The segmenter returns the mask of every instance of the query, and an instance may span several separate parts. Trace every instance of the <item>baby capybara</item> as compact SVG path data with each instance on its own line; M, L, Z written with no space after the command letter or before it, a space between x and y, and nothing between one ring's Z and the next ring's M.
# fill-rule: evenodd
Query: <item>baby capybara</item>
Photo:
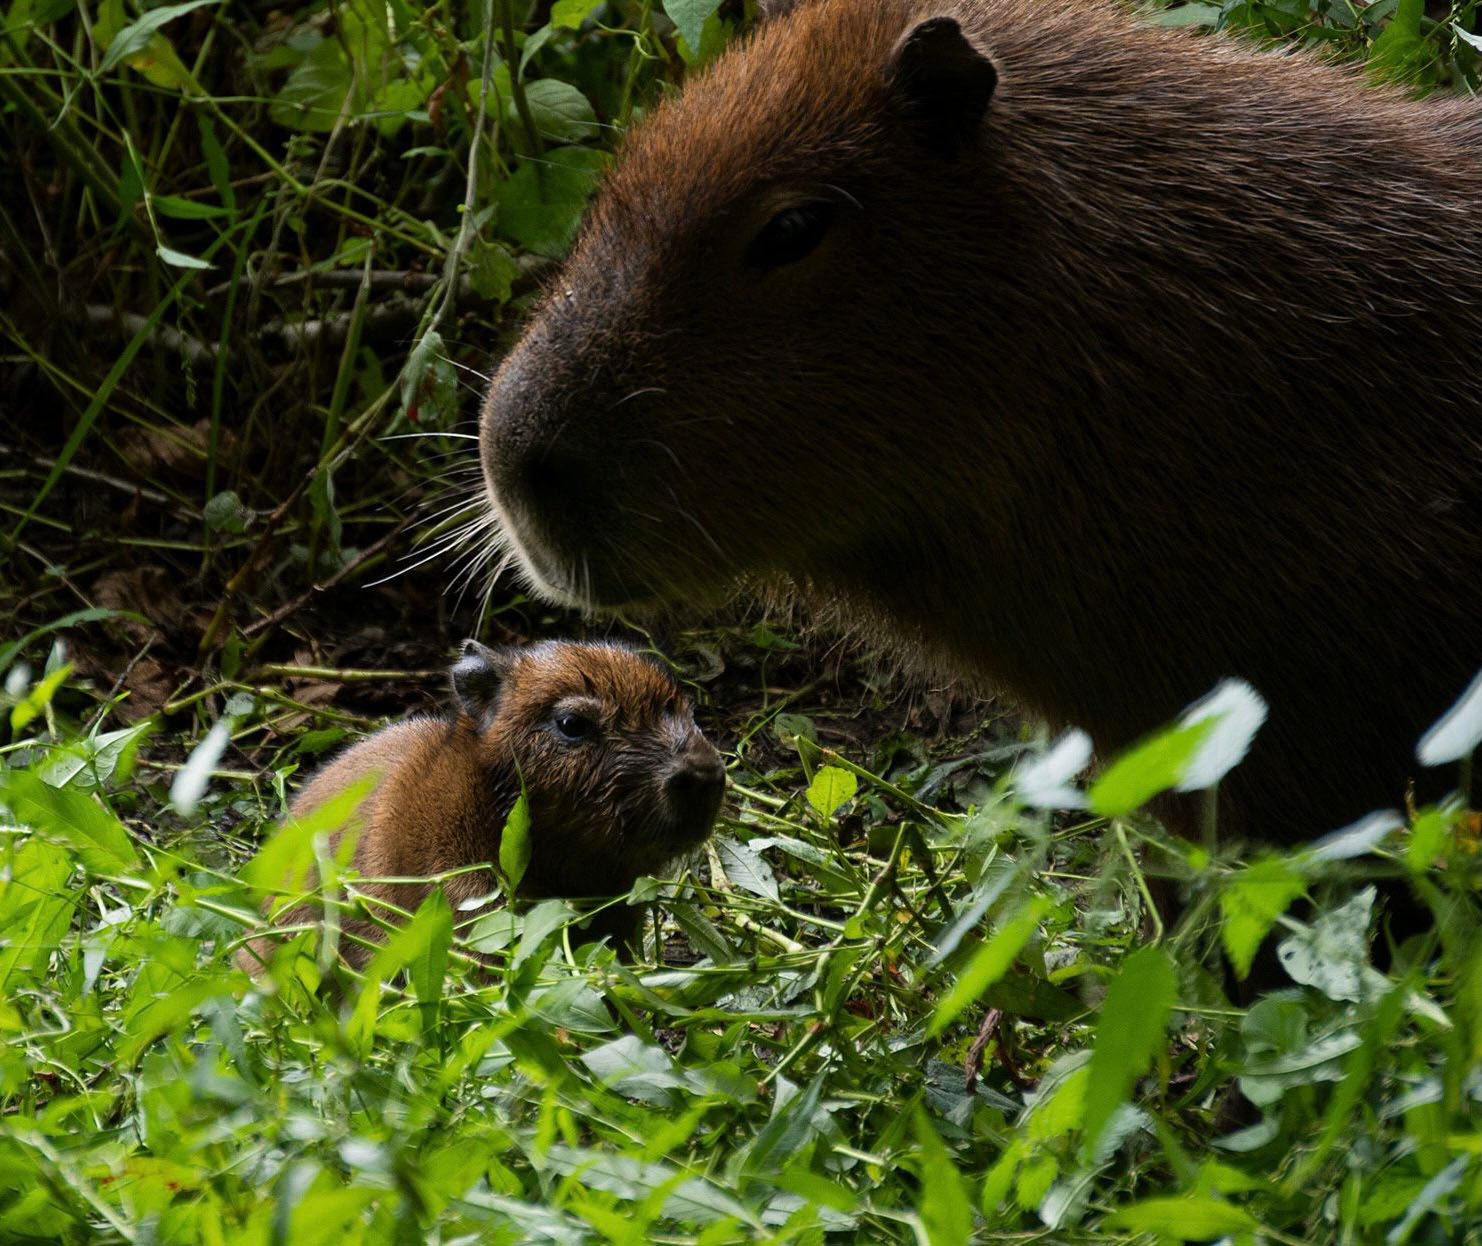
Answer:
M354 816L354 869L367 879L357 885L364 894L411 912L427 896L433 884L379 879L419 879L467 866L483 866L442 883L451 905L493 893L502 829L523 788L529 809L531 854L518 894L528 897L609 897L625 894L639 876L657 871L708 837L719 808L726 775L720 758L695 723L691 703L668 672L630 647L611 643L546 642L526 648L492 649L469 640L451 674L457 710L450 718L421 717L387 727L348 749L312 779L292 803L291 814L301 818L368 776L380 776ZM343 920L346 958L359 964L382 933L379 924L359 917ZM599 930L623 939L633 933L636 913L622 907ZM318 908L305 904L278 917L284 923L313 920ZM256 940L253 966L271 954L269 941Z

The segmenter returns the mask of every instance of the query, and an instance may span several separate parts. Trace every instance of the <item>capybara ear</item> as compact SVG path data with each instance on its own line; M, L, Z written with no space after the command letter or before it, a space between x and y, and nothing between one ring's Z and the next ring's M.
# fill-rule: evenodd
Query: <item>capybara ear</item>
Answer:
M990 60L969 42L957 21L949 17L936 17L921 22L903 36L894 49L889 68L890 79L901 96L907 116L918 126L925 145L948 156L976 139L997 81L997 72Z
M796 9L803 0L757 0L757 15L760 21L770 21L787 15Z
M513 668L514 651L492 649L472 639L464 640L460 658L451 671L452 686L462 711L477 722L484 722L493 716L497 703L499 689Z

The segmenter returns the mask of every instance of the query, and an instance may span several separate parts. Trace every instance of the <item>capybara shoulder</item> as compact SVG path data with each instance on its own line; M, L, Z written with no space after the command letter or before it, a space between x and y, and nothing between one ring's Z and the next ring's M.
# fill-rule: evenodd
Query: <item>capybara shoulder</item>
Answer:
M1153 27L1095 0L801 0L660 105L628 138L553 291L493 379L481 419L481 450L491 503L530 583L551 598L607 609L715 599L740 580L790 582L922 662L1015 692L1028 707L1087 728L1105 751L1157 726L1228 675L1244 676L1269 700L1272 714L1249 759L1221 788L1227 828L1276 839L1305 838L1404 795L1415 740L1482 665L1482 368L1482 109L1472 100L1417 100L1315 58Z

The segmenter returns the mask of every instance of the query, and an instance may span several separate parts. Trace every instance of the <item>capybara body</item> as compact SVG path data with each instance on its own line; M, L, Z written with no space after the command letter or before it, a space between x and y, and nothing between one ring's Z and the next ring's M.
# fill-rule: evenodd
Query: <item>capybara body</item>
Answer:
M1084 725L1105 752L1160 724L1227 675L1250 680L1272 711L1248 761L1222 785L1223 826L1239 835L1301 840L1404 795L1416 739L1482 665L1482 115L1472 100L1414 100L1315 59L1151 27L1091 0L803 0L655 110L630 136L550 296L494 379L481 420L489 496L532 584L551 597L602 608L712 599L738 580L789 581L933 666L1006 689L1051 719Z
M503 827L523 788L530 817L531 856L518 890L522 896L588 898L622 895L640 875L657 871L708 836L720 804L725 774L719 755L696 726L691 705L668 672L623 645L553 642L497 651L469 641L451 675L459 707L453 718L417 718L388 727L349 748L307 784L291 805L291 815L302 818L368 777L375 783L347 827L356 834L353 863L362 893L410 912L426 898L433 884L413 881L476 865L440 884L452 905L492 894ZM352 963L365 960L365 942L381 938L381 924L353 917L341 924L353 938L341 946ZM633 913L625 908L612 911L600 932L622 937L633 929ZM305 905L278 918L282 923L312 920L318 909ZM271 946L258 940L253 965L270 955Z

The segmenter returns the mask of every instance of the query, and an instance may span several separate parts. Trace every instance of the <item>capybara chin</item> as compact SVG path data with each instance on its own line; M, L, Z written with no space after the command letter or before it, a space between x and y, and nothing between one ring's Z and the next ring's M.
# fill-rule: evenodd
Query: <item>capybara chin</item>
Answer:
M1223 825L1235 834L1298 840L1403 797L1416 739L1482 665L1482 110L1471 100L1415 100L1318 60L1153 27L1091 0L804 0L719 59L629 135L562 274L492 384L482 416L482 456L491 500L532 584L549 596L600 608L712 599L741 578L790 579L935 666L1006 689L1050 718L1084 725L1107 751L1158 725L1227 675L1246 677L1270 700L1271 717L1248 761L1223 786Z
M301 818L366 777L379 776L350 824L358 830L352 865L365 878L360 891L411 912L432 890L429 883L376 881L389 878L424 878L468 866L483 866L441 884L452 906L493 893L503 827L523 788L530 816L531 857L518 890L522 896L587 898L622 895L642 875L656 872L710 835L726 780L721 758L695 724L691 704L667 671L621 644L556 642L496 650L468 640L451 674L458 710L450 719L416 718L384 729L350 748L314 777L293 802L290 814ZM376 922L353 918L344 921L346 958L360 964L383 931ZM623 939L636 930L636 912L627 906L600 915L596 932ZM254 971L271 956L272 943L257 939L243 955L244 966ZM308 904L283 914L280 923L314 920L318 909Z

